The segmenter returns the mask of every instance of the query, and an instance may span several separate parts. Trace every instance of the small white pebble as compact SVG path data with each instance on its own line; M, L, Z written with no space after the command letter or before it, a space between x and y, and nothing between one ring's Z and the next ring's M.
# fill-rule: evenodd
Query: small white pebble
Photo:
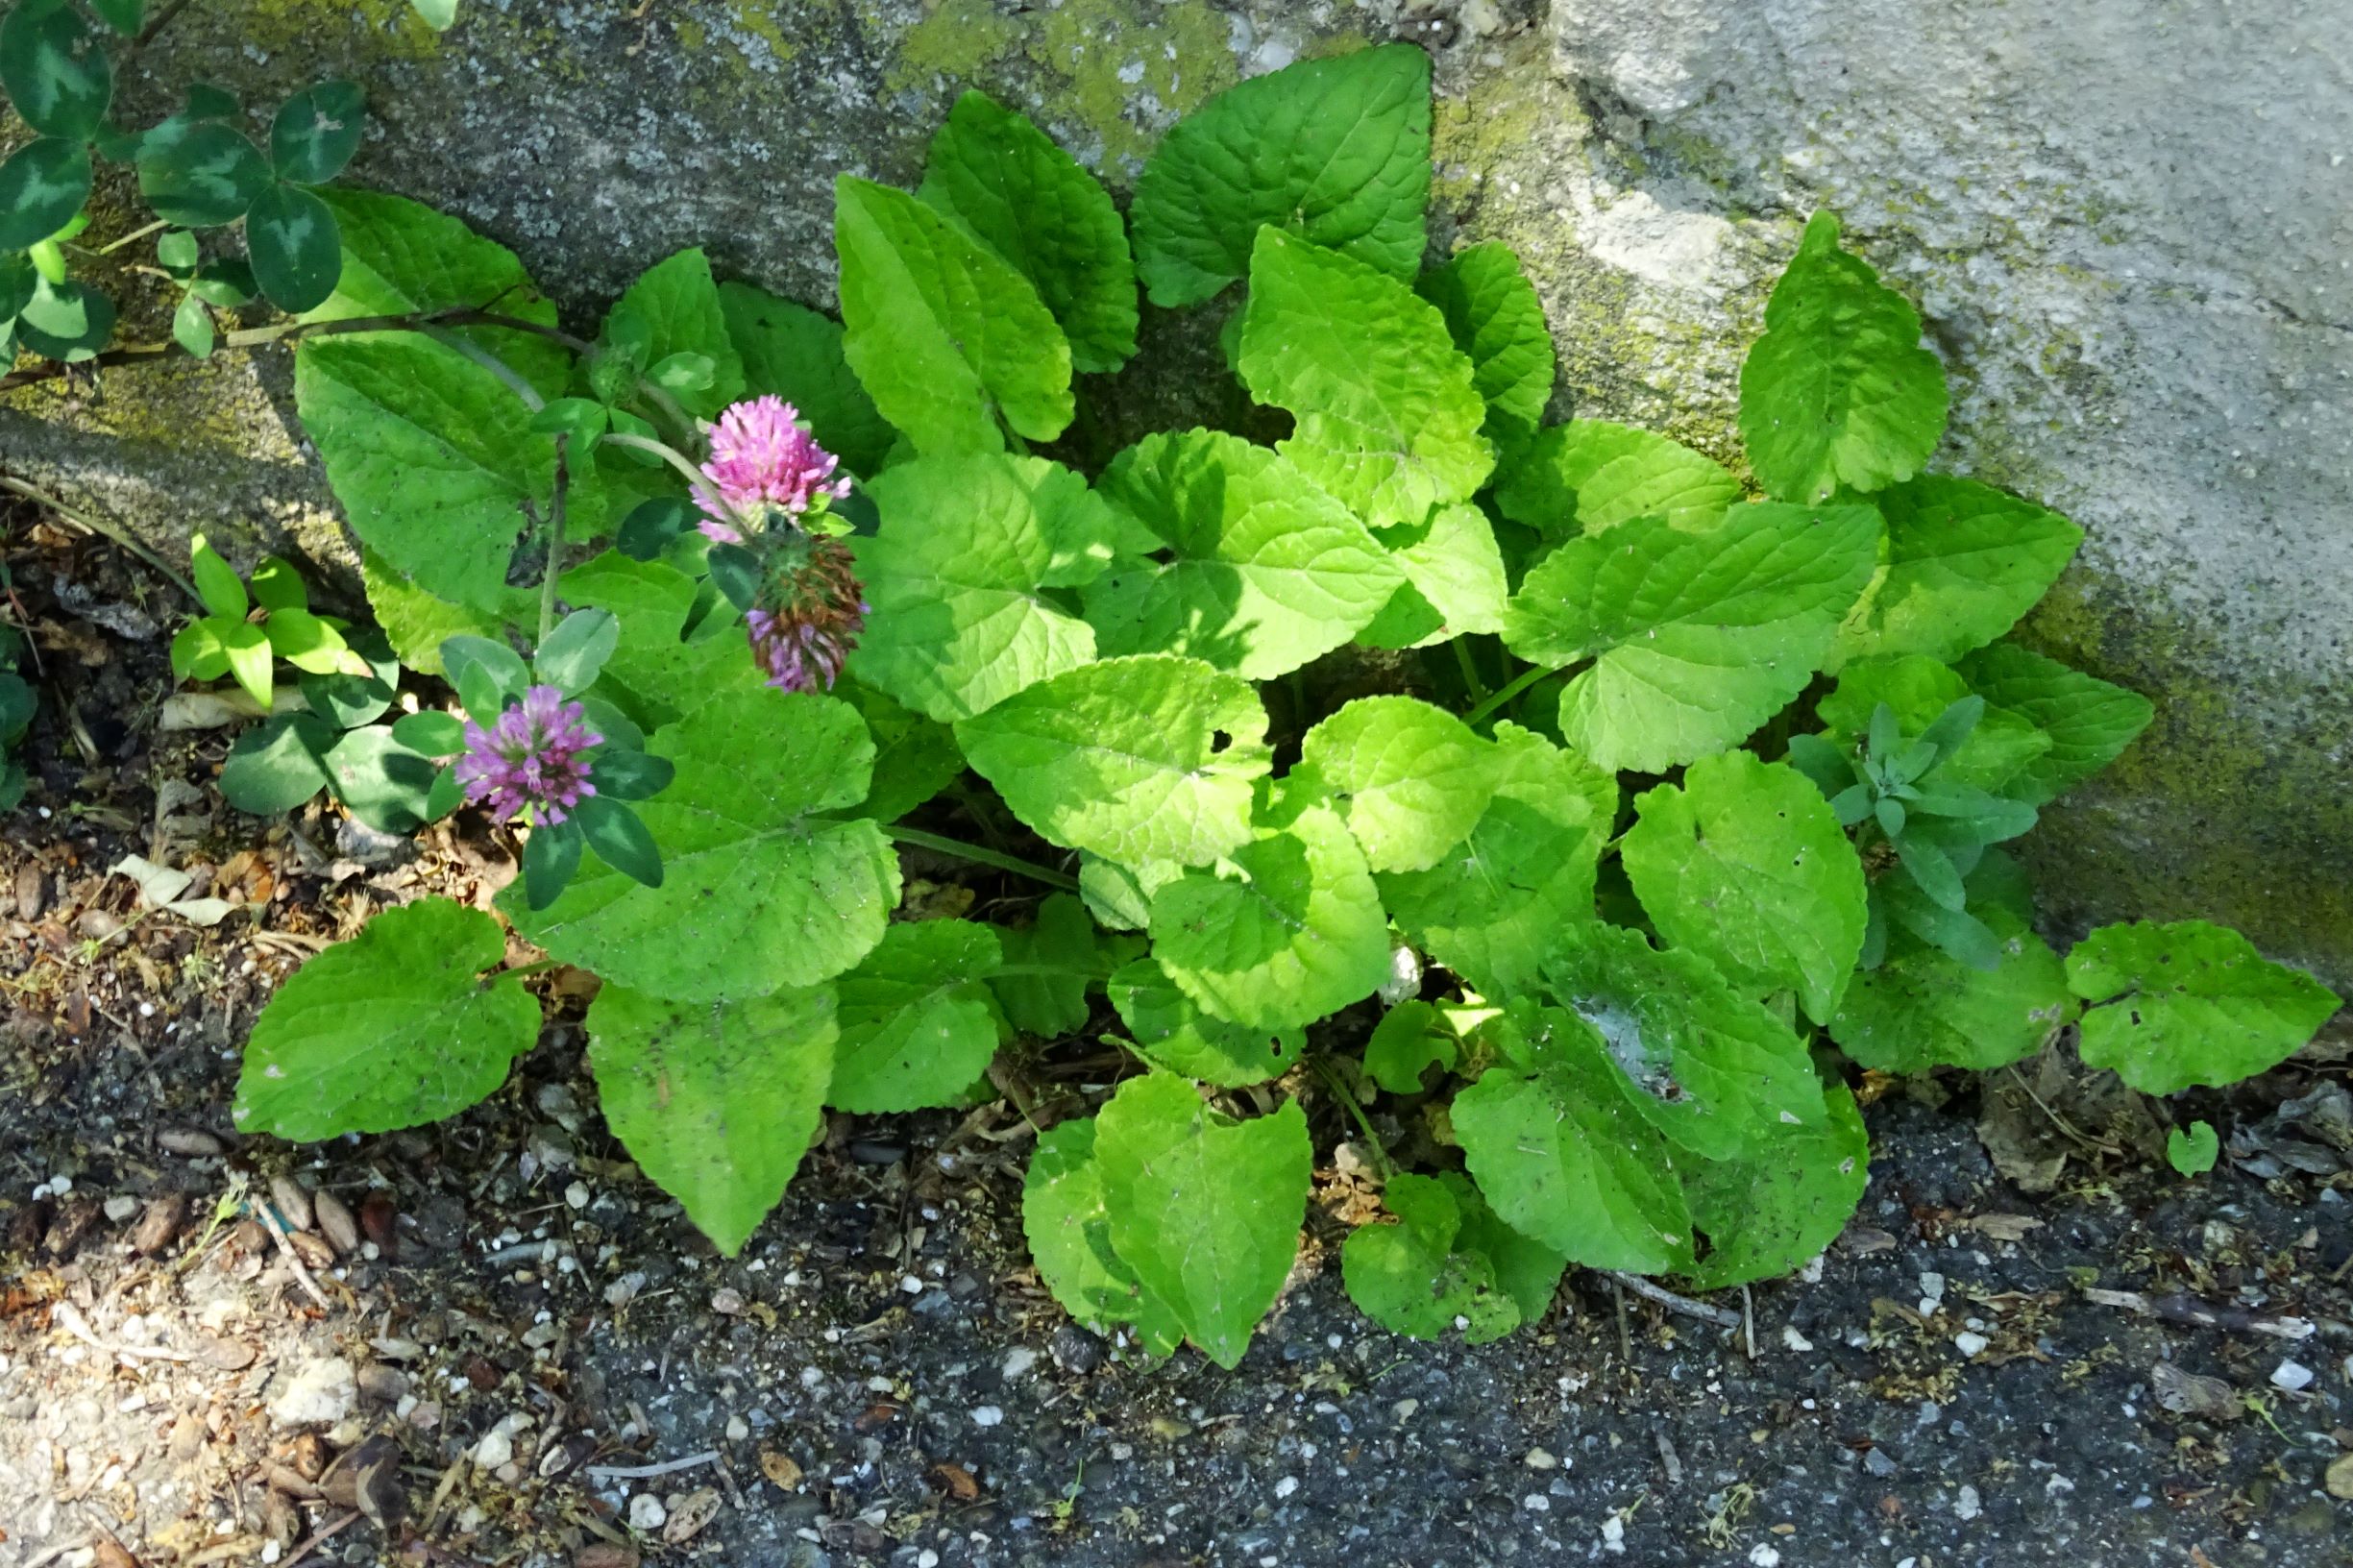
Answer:
M591 1201L591 1192L585 1184L576 1181L569 1185L564 1195L568 1206L576 1210L585 1209Z
M1955 1517L1964 1522L1972 1521L1978 1517L1982 1510L1980 1495L1973 1485L1964 1484L1959 1488L1954 1505Z
M1540 1471L1548 1471L1557 1468L1558 1462L1556 1457L1540 1446L1530 1450L1524 1457L1523 1463L1529 1468Z
M971 1417L975 1425L982 1428L994 1428L1004 1421L1004 1413L1001 1408L993 1406L980 1406L971 1410Z
M1008 1352L1002 1364L1002 1376L1009 1381L1024 1376L1033 1369L1038 1360L1037 1352L1022 1345Z
M750 1430L747 1422L739 1415L730 1415L724 1429L726 1437L732 1441L743 1441L750 1435Z
M631 1528L644 1532L660 1529L667 1520L668 1511L660 1498L651 1491L636 1494L630 1501L628 1518Z
M899 1286L902 1291L910 1295L919 1295L925 1287L923 1281L916 1275L906 1274L899 1283Z
M1614 1554L1624 1554L1625 1524L1622 1517L1614 1514L1603 1521L1601 1528L1601 1538L1605 1549Z
M2315 1379L2315 1373L2308 1367L2292 1360L2281 1362L2271 1375L2269 1382L2286 1392L2299 1392L2311 1385Z
M1953 1344L1964 1356L1973 1360L1984 1353L1990 1347L1990 1341L1984 1335L1965 1331L1953 1336Z
M1286 1500L1297 1491L1300 1483L1295 1476L1286 1476L1277 1481L1273 1488L1273 1494L1277 1500Z
M1782 1332L1782 1342L1787 1349L1793 1352L1810 1352L1815 1348L1812 1341L1807 1338L1793 1325L1786 1325Z
M1747 1560L1754 1568L1777 1568L1781 1561L1781 1555L1770 1544L1760 1543L1751 1553Z
M1551 1507L1550 1500L1538 1492L1525 1495L1522 1501L1523 1507L1529 1511L1543 1512L1549 1511Z
M938 1568L941 1558L936 1551L927 1548L919 1553L917 1559L917 1568Z

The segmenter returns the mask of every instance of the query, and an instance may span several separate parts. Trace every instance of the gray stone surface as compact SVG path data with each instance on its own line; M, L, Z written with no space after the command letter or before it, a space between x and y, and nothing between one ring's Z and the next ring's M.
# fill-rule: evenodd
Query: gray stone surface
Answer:
M2203 915L2239 923L2269 950L2353 978L2353 827L2344 751L2353 724L2343 642L2353 592L2353 100L2343 3L2150 4L2145 0L1481 0L1463 5L1092 0L1017 6L986 0L731 0L628 7L467 0L460 28L437 41L391 0L335 8L259 0L188 12L127 76L126 93L152 110L195 78L229 82L258 102L331 70L366 83L380 117L354 178L435 202L509 243L583 320L643 266L685 243L707 244L723 269L821 304L827 297L829 182L845 170L905 182L954 92L978 85L1019 106L1120 185L1166 123L1230 81L1319 50L1404 35L1432 46L1439 64L1437 233L1511 241L1543 289L1564 359L1559 407L1660 426L1730 460L1735 371L1772 278L1809 208L1837 207L1864 253L1919 300L1956 385L1954 426L1939 463L2010 484L2075 516L2092 539L2029 634L2056 653L2158 698L2160 723L2110 778L2059 809L2038 842L2053 921ZM282 355L20 394L0 404L0 451L9 466L175 548L192 528L334 559L332 511L289 412ZM1158 397L1132 373L1119 396Z

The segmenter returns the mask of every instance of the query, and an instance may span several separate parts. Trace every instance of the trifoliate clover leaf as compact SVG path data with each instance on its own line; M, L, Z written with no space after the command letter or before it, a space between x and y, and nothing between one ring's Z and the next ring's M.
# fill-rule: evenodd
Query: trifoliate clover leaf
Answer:
M963 224L1032 283L1068 339L1074 369L1094 373L1115 372L1137 352L1137 287L1124 227L1108 194L1097 181L1026 118L974 90L961 95L931 143L919 199Z
M1146 1354L1158 1358L1171 1354L1186 1333L1173 1311L1146 1289L1113 1247L1100 1167L1095 1160L1096 1119L1091 1117L1062 1122L1040 1137L1024 1182L1023 1234L1039 1275L1066 1311L1086 1327L1107 1335L1115 1324L1131 1324Z
M1942 365L1921 343L1921 317L1901 295L1880 284L1870 266L1840 249L1840 224L1833 214L1820 211L1809 221L1796 254L1767 303L1766 332L1751 350L1741 371L1739 424L1752 465L1771 495L1799 502L1823 502L1840 488L1867 492L1908 478L1920 470L1943 434L1949 400Z
M1533 663L1559 666L1593 657L1561 694L1558 716L1563 740L1604 768L1656 772L1732 747L1800 695L1827 652L1839 624L1874 570L1881 524L1870 507L1755 504L1733 508L1722 525L1702 533L1683 532L1658 517L1637 518L1562 545L1531 571L1507 611L1504 638L1514 652Z
M1398 695L1357 698L1309 730L1302 744L1302 764L1320 777L1374 870L1396 873L1433 867L1478 823L1494 793L1498 768L1492 746L1453 715L1418 699Z
M1140 520L1168 559L1132 559L1115 566L1088 589L1085 607L1105 654L1161 651L1188 654L1254 681L1284 674L1346 643L1374 617L1404 579L1402 572L1363 525L1278 453L1226 433L1200 430L1149 436L1115 458L1100 482L1103 495Z
M1248 273L1253 244L1264 225L1290 226L1311 242L1342 252L1398 278L1411 277L1425 250L1424 209L1430 183L1430 59L1419 47L1400 44L1297 63L1229 88L1179 123L1157 148L1139 180L1133 209L1139 271L1155 304L1172 308L1208 300Z
M1238 351L1238 373L1256 400L1287 408L1296 418L1295 432L1277 446L1312 481L1376 527L1420 523L1435 505L1467 501L1493 468L1492 451L1480 431L1486 411L1475 388L1473 362L1456 347L1440 312L1393 277L1270 227L1261 232L1251 261L1251 287Z
M1990 970L1963 962L1903 928L1890 932L1884 961L1855 974L1828 1026L1831 1038L1860 1066L1887 1072L1919 1073L1939 1066L1986 1070L2033 1056L2071 1012L2065 976L2058 957L2019 913L1997 902L1975 901L1969 913L1989 931L1996 945L1996 965Z
M2147 698L2071 669L2054 660L2004 641L1976 651L1960 667L1970 688L1982 695L1998 713L2024 721L2048 736L2051 744L2004 781L2004 793L2040 806L2113 763L2150 722L2154 710Z
M1657 517L1685 531L1703 531L1718 525L1742 497L1738 479L1712 459L1656 432L1607 421L1579 420L1544 429L1506 471L1495 497L1502 515L1554 539L1599 533L1635 517Z
M2208 922L2192 920L2165 924L2133 922L2096 929L2067 956L2068 986L2088 1006L2081 1021L2081 1054L2088 1066L2113 1068L2134 1090L2160 1096L2194 1086L2222 1087L2268 1070L2306 1044L2341 1005L2337 994L2303 971L2266 961L2241 933Z
M1487 996L1510 995L1532 986L1564 925L1593 919L1597 859L1615 814L1615 777L1507 722L1496 732L1497 781L1494 797L1464 841L1428 870L1379 877L1382 897L1397 922L1439 961Z
M902 1112L956 1103L985 1072L1000 1041L1000 1018L986 982L1004 961L996 932L988 926L955 919L893 924L855 968L840 976L834 987L839 1003L839 1036L827 1103L837 1109L860 1113Z
M1508 1026L1521 1034L1516 1058L1491 1067L1455 1098L1450 1115L1473 1179L1499 1220L1569 1260L1588 1267L1661 1272L1689 1266L1694 1249L1689 1216L1664 1139L1635 1107L1590 1024L1557 1010L1530 1008Z
M1272 1114L1238 1122L1210 1109L1189 1082L1157 1071L1124 1083L1096 1117L1094 1154L1113 1249L1150 1294L1170 1308L1189 1339L1221 1367L1238 1366L1253 1328L1273 1303L1291 1268L1309 1191L1311 1157L1305 1117L1294 1101Z
M748 284L732 281L720 283L720 302L733 346L742 359L747 397L776 396L793 404L821 447L837 455L850 472L864 476L875 474L897 435L849 367L844 349L844 328L828 316Z
M1125 965L1111 977L1107 992L1139 1054L1156 1067L1221 1087L1241 1087L1277 1078L1296 1062L1304 1046L1304 1036L1297 1030L1264 1030L1229 1022L1201 1011L1152 959L1147 956Z
M1111 509L1073 472L1041 458L965 453L922 457L895 465L874 478L868 488L882 515L880 531L852 542L871 610L849 668L854 676L943 723L972 718L1039 681L1087 664L1095 656L1095 633L1086 623L1057 607L1037 591L1050 580L1083 581L1079 561L1110 561Z
M1435 1339L1459 1326L1468 1343L1487 1343L1509 1333L1522 1319L1517 1302L1500 1288L1492 1261L1459 1243L1464 1204L1480 1201L1464 1181L1401 1174L1391 1177L1383 1190L1383 1204L1397 1223L1361 1225L1350 1234L1342 1252L1343 1280L1351 1300L1385 1329L1413 1338Z
M1869 1138L1852 1095L1842 1084L1833 1083L1826 1091L1826 1115L1815 1125L1782 1128L1768 1142L1738 1161L1693 1161L1681 1168L1683 1188L1695 1224L1707 1237L1708 1249L1686 1273L1700 1289L1719 1289L1791 1273L1824 1251L1841 1234L1862 1197L1868 1182Z
M1567 928L1542 974L1549 996L1597 1030L1609 1061L1624 1074L1632 1103L1674 1142L1705 1158L1725 1159L1761 1145L1780 1126L1818 1123L1824 1114L1820 1089L1802 1042L1782 1019L1734 990L1705 958L1679 949L1654 950L1642 933L1596 921Z
M1621 841L1621 859L1638 898L1666 942L1700 954L1753 997L1793 991L1810 1018L1828 1020L1862 948L1868 897L1862 865L1827 803L1813 784L1793 769L1734 750L1692 763L1679 785L1663 783L1636 799L1638 820Z
M1302 1028L1377 991L1390 976L1390 945L1378 894L1358 845L1330 807L1307 807L1284 829L1262 829L1255 841L1235 849L1216 870L1190 870L1153 896L1150 929L1159 964L1196 1004L1217 1017L1269 1031Z
M1456 344L1474 363L1474 384L1487 409L1483 432L1501 454L1516 453L1533 436L1551 397L1556 372L1555 351L1541 303L1510 248L1492 240L1457 252L1447 262L1425 271L1416 283L1417 292L1439 307Z
M588 1014L589 1058L606 1120L645 1175L681 1203L691 1220L727 1256L735 1255L780 1198L820 1128L826 1087L834 1070L835 1001L830 987L782 991L768 996L714 1003L674 1003L608 983L601 990Z
M1018 436L1044 442L1060 434L1072 418L1070 346L1036 290L1013 265L907 192L844 175L836 181L835 232L846 357L880 411L922 453L1003 451L1005 443L998 417Z
M1979 482L1938 476L1922 476L1874 496L1888 527L1888 557L1843 625L1827 667L1833 671L1850 659L1873 655L1924 654L1949 662L2003 634L2043 597L2071 560L2083 536L2079 527L2055 513Z
M973 769L995 787L1017 818L1051 842L1132 866L1158 860L1204 866L1250 842L1253 784L1271 769L1264 711L1249 684L1197 660L1167 655L1140 655L1086 665L1033 686L955 726L957 738Z
M829 820L818 814L854 804L868 793L873 745L853 708L835 698L763 690L716 698L653 736L647 749L676 767L671 786L635 809L663 850L664 880L651 889L600 864L588 863L553 905L531 911L516 886L501 896L500 906L523 934L563 961L592 968L607 980L669 999L701 1001L749 997L825 980L857 965L879 941L901 890L897 858L873 821Z
M245 1047L233 1115L239 1129L306 1142L356 1132L383 1132L436 1121L476 1104L500 1088L513 1060L534 1045L540 1019L539 1002L513 977L479 978L504 958L504 937L490 916L447 898L429 897L377 914L355 939L320 952L279 988L256 1022Z
M746 650L740 619L727 607L697 624L693 637L685 631L700 606L699 582L662 560L639 561L610 550L564 573L558 581L562 597L572 604L610 612L619 622L619 640L601 671L600 694L609 696L645 727L669 724L720 696L751 694L761 689L762 674Z

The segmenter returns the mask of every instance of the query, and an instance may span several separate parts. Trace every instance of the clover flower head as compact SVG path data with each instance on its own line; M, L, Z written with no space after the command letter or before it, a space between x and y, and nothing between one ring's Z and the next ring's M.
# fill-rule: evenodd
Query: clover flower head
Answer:
M468 801L485 806L500 820L513 819L528 807L538 824L559 824L582 798L597 793L579 754L602 742L602 737L587 727L584 709L578 702L566 702L554 686L535 685L507 706L489 729L469 719L464 727L465 749L453 768Z
M799 559L788 561L768 582L759 603L747 612L747 627L754 660L768 674L768 685L789 692L830 690L837 682L870 611L848 549L835 538L816 538L791 552Z
M850 480L833 478L839 461L797 423L797 409L772 395L735 404L723 412L710 433L710 457L700 468L704 482L696 487L695 500L707 516L699 529L716 542L742 544L741 519L760 519L772 508L797 518L824 503L846 497Z

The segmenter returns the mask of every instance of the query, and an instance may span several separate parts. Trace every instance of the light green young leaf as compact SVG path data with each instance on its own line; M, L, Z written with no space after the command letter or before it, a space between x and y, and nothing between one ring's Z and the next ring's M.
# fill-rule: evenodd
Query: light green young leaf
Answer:
M1497 486L1496 501L1504 516L1555 539L1599 533L1635 517L1660 517L1674 527L1694 532L1714 528L1742 498L1738 479L1712 459L1654 431L1606 421L1577 420L1541 430Z
M2188 1128L2174 1127L2168 1132L2167 1150L2169 1164L2184 1177L2194 1177L2214 1168L2219 1150L2219 1139L2213 1127L2208 1121L2196 1120Z
M1264 711L1249 684L1191 658L1142 654L1083 666L1033 686L955 726L956 737L972 768L995 787L1018 820L1051 842L1134 867L1157 860L1205 866L1251 842L1252 785L1271 769Z
M1375 268L1270 228L1262 231L1252 257L1250 293L1239 345L1238 371L1256 401L1285 407L1296 417L1295 432L1277 446L1310 479L1344 502L1374 528L1420 523L1434 505L1469 500L1494 465L1492 452L1480 430L1486 412L1474 385L1474 364L1455 345L1440 312L1405 284Z
M1390 947L1379 895L1357 843L1329 806L1309 806L1286 828L1262 830L1256 841L1235 849L1217 871L1190 870L1153 896L1150 930L1158 963L1195 1003L1217 1017L1269 1031L1302 1028L1377 991L1389 976Z
M852 541L871 609L850 673L907 706L944 723L972 718L1039 681L1087 664L1095 656L1094 630L1038 593L1042 583L1083 580L1088 561L1108 562L1115 522L1109 507L1075 473L1042 458L962 453L926 456L895 465L875 478L868 487L882 516L878 533Z
M1694 1251L1689 1218L1665 1140L1635 1107L1591 1025L1558 1009L1530 1010L1520 1028L1525 1037L1519 1063L1498 1064L1456 1096L1450 1113L1471 1174L1498 1219L1572 1262L1590 1267L1657 1273L1690 1266Z
M1161 651L1189 654L1255 681L1293 671L1344 643L1370 621L1405 578L1363 524L1276 453L1222 432L1198 429L1178 434L1153 434L1115 458L1100 482L1104 497L1132 514L1170 554L1167 560L1131 559L1115 566L1089 589L1084 602L1105 654Z
M1837 686L1819 703L1818 714L1829 741L1850 752L1860 746L1878 704L1887 703L1905 736L1918 736L1954 702L1970 695L1969 685L1950 668L1922 654L1854 660L1841 671ZM1989 708L1956 751L1939 761L1933 777L1939 785L1971 787L2011 795L2011 780L2024 775L2052 746L2052 739L2018 714Z
M599 992L587 1016L590 1061L606 1120L645 1175L681 1203L691 1220L727 1256L735 1256L779 1199L820 1129L824 1093L834 1066L835 1000L830 987L792 990L734 1002L679 1004L607 983Z
M2068 988L2088 1005L2081 1021L2081 1055L2087 1066L2115 1069L2131 1088L2149 1094L2169 1094L2193 1086L2223 1087L2267 1071L2301 1048L2341 1005L2337 994L2303 971L2266 961L2243 934L2201 920L2165 924L2133 922L2096 928L2067 956Z
M677 390L672 395L691 415L710 420L745 394L744 371L705 253L698 247L676 253L640 275L608 312L607 326L625 319L642 323L647 331L646 364L653 365L678 353L703 355L712 361L713 375L708 386Z
M1137 868L1125 867L1091 854L1083 855L1078 876L1082 897L1099 923L1116 931L1142 931L1148 923L1150 896L1161 886L1182 874L1183 867L1168 862L1149 862Z
M1921 343L1921 319L1903 296L1880 284L1870 266L1841 249L1839 220L1820 211L1808 222L1799 249L1767 303L1766 332L1751 349L1741 372L1739 423L1752 465L1771 495L1802 503L1826 501L1840 487L1867 493L1914 476L1933 452L1945 427L1949 400L1942 365Z
M900 706L890 698L846 678L836 687L834 694L856 708L865 721L876 746L872 791L849 815L870 818L883 824L895 822L938 795L963 773L966 765L949 727Z
M1410 872L1433 867L1477 824L1492 798L1499 772L1492 746L1451 714L1418 699L1402 696L1378 696L1353 700L1308 731L1302 743L1302 765L1319 775L1374 871Z
M435 677L444 674L439 648L448 637L461 635L497 636L502 627L499 617L441 600L419 588L372 551L361 550L362 581L372 612L403 667Z
M1109 979L1108 994L1139 1053L1148 1064L1186 1077L1230 1088L1269 1081L1290 1068L1304 1047L1304 1036L1298 1030L1261 1030L1217 1018L1200 1010L1150 957L1125 965Z
M1408 999L1386 1012L1365 1042L1363 1064L1366 1075L1389 1092L1408 1096L1423 1090L1423 1076L1432 1065L1451 1069L1458 1058L1460 1043L1458 1034L1437 1008L1425 1000Z
M827 1103L837 1109L860 1113L902 1112L959 1103L965 1091L982 1077L1000 1041L1000 1019L986 982L1004 960L996 931L989 926L953 919L892 924L864 961L834 983L839 1002L839 1037Z
M1021 437L1045 442L1060 434L1072 418L1070 346L1034 288L1013 266L909 193L845 175L836 180L836 236L846 358L882 413L923 453L1003 451L998 416Z
M1305 1118L1295 1102L1286 1101L1275 1114L1238 1122L1212 1111L1186 1080L1157 1072L1125 1082L1097 1116L1094 1151L1112 1247L1150 1294L1168 1306L1192 1342L1222 1367L1238 1366L1251 1332L1279 1293L1293 1262L1310 1186L1311 1156Z
M1802 1042L1783 1020L1735 991L1704 958L1681 949L1654 950L1642 933L1596 921L1568 928L1542 972L1549 995L1598 1030L1608 1058L1625 1076L1630 1100L1670 1140L1704 1158L1725 1159L1760 1147L1782 1126L1818 1124L1824 1114L1820 1089Z
M490 916L443 897L429 897L379 913L354 940L325 949L280 987L257 1020L247 1043L233 1115L239 1129L306 1142L355 1132L382 1132L437 1121L478 1103L498 1089L514 1059L534 1045L540 1021L539 1002L513 978L479 979L504 958L504 937Z
M1380 619L1415 610L1435 623L1433 631L1383 638L1379 620L1359 639L1379 647L1407 646L1431 635L1440 640L1454 635L1493 633L1502 629L1509 589L1505 564L1488 519L1475 504L1440 506L1422 524L1385 530L1383 541L1408 579Z
M825 820L816 814L854 804L867 794L874 747L854 709L835 698L763 690L716 698L652 737L648 750L676 766L672 785L634 809L663 849L663 886L650 889L597 862L586 863L560 898L543 910L528 910L518 884L500 896L501 908L524 935L563 961L592 968L608 981L681 1002L739 999L825 980L856 965L880 940L900 890L899 863L873 821Z
M1563 740L1605 769L1658 772L1734 746L1802 693L1832 643L1838 625L1874 570L1880 533L1878 515L1870 507L1759 504L1737 507L1715 529L1690 534L1654 516L1630 519L1605 532L1568 541L1532 570L1507 609L1504 638L1512 650L1532 662L1560 667L1588 656L1596 660L1562 692L1559 712Z
M849 367L844 352L844 328L830 317L746 283L731 281L719 283L720 302L732 344L742 360L747 397L775 395L792 404L820 445L837 455L849 472L866 477L878 471L896 435Z
M1398 923L1431 954L1486 996L1505 996L1527 991L1566 925L1593 919L1597 859L1616 813L1615 776L1507 722L1498 724L1494 742L1499 772L1494 798L1463 843L1428 871L1380 876L1381 895Z
M1992 930L2002 950L1998 968L1984 971L1961 962L1902 928L1890 931L1886 957L1875 968L1856 972L1828 1026L1830 1035L1857 1065L1887 1072L1921 1073L1939 1066L1986 1070L2033 1056L2071 1011L2060 960L2019 912L1997 903L1975 903L1968 912Z
M553 438L530 430L528 409L492 372L422 334L367 334L306 340L296 355L296 406L355 532L371 551L429 594L478 611L495 613L503 602L508 557L526 523L523 503L541 501L551 492L554 463Z
M1013 1027L1043 1040L1052 1040L1083 1030L1091 1016L1086 996L1091 986L1108 976L1108 962L1093 922L1080 897L1067 894L1053 894L1041 902L1031 926L997 930L1005 964L1009 968L1049 972L1010 973L992 978L991 988Z
M1985 698L1997 715L2023 720L2050 738L2049 748L2031 758L2005 782L2005 794L2040 806L2111 764L2149 723L2155 710L2147 698L2004 641L1978 650L1960 669L1970 688Z
M1752 997L1795 991L1808 1017L1827 1022L1862 951L1868 893L1862 866L1830 806L1812 783L1793 769L1738 750L1693 762L1679 786L1663 783L1636 799L1639 819L1621 841L1621 861L1644 908L1666 942L1701 954Z
M1521 1322L1518 1304L1500 1288L1492 1261L1458 1243L1465 1205L1481 1202L1463 1180L1398 1174L1383 1189L1383 1204L1398 1222L1360 1225L1349 1235L1342 1253L1343 1281L1351 1299L1380 1326L1409 1337L1434 1340L1459 1325L1469 1344L1487 1343L1507 1334Z
M1004 109L980 92L963 93L933 138L919 198L960 222L1030 281L1068 339L1074 369L1095 373L1115 372L1136 352L1137 290L1125 232L1112 200L1098 182L1023 115Z
M673 723L717 697L761 691L762 675L746 648L739 621L725 615L723 625L702 627L691 639L681 634L698 601L699 582L661 560L638 561L609 550L562 574L560 595L573 605L608 611L618 619L621 637L603 667L598 689L649 729Z
M1185 1331L1172 1310L1147 1291L1113 1247L1100 1166L1095 1161L1096 1118L1063 1121L1040 1136L1024 1183L1023 1228L1033 1263L1057 1301L1083 1326L1107 1335L1114 1324L1131 1324L1147 1356L1166 1357L1182 1342Z
M1294 64L1225 90L1177 125L1155 151L1139 180L1133 209L1139 271L1156 305L1175 308L1208 300L1248 273L1253 245L1263 226L1280 225L1401 279L1412 277L1425 250L1424 209L1430 184L1430 61L1418 46L1399 44Z
M1851 1092L1835 1082L1826 1090L1826 1115L1816 1125L1781 1129L1769 1143L1740 1161L1694 1161L1683 1170L1682 1183L1696 1225L1709 1237L1709 1251L1686 1273L1700 1289L1721 1289L1793 1273L1838 1237L1860 1201L1868 1182L1869 1137Z
M1506 458L1521 450L1534 435L1552 393L1556 371L1555 350L1540 301L1510 248L1491 240L1461 250L1441 265L1426 270L1415 284L1418 292L1441 310L1455 343L1474 362L1474 385L1487 407L1483 433Z
M2071 558L2083 536L2081 528L2062 516L1973 480L1923 475L1874 497L1888 526L1888 559L1848 617L1826 667L1834 671L1849 659L1880 654L1924 654L1949 662L2003 634L2041 599Z

